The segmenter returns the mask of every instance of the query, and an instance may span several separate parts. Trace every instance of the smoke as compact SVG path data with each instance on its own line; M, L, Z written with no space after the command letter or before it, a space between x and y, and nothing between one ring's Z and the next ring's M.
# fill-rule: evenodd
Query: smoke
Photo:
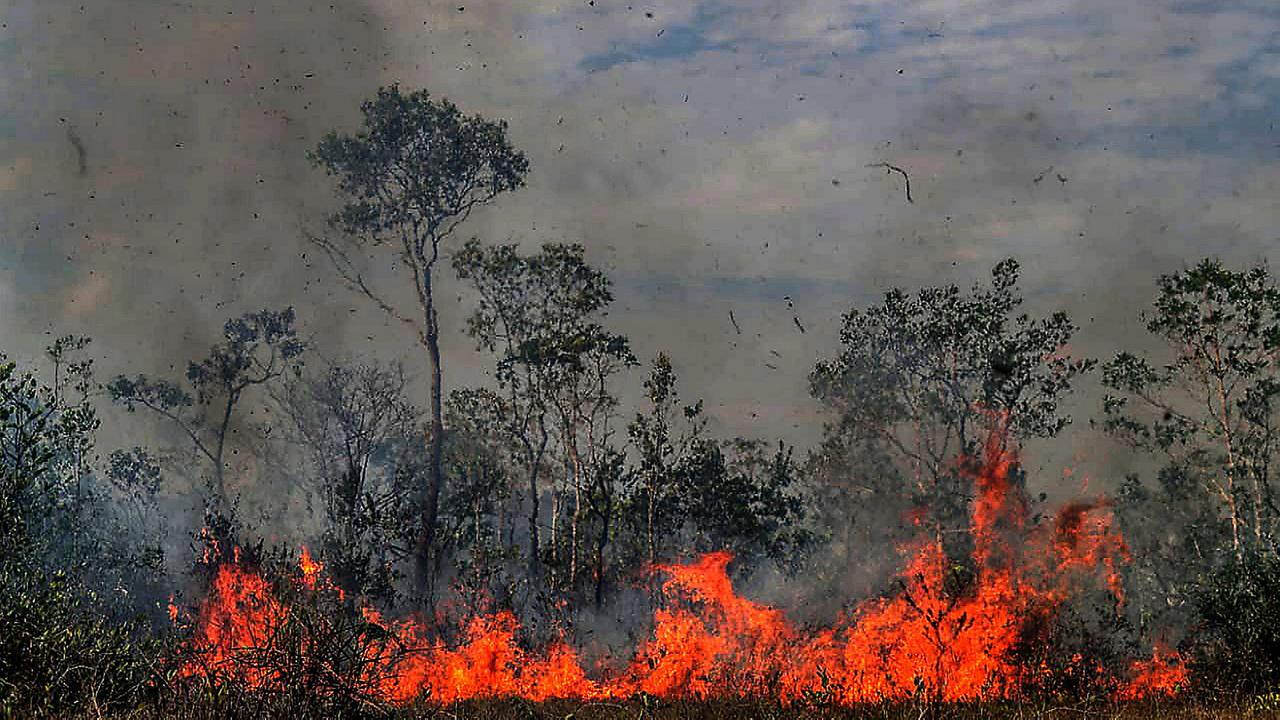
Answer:
M358 104L380 84L396 80L456 100L468 111L510 120L513 139L533 160L529 186L473 219L466 229L489 241L577 241L618 280L614 319L645 356L667 349L725 431L812 443L821 425L802 381L814 358L832 352L839 314L890 287L977 281L1002 256L1019 257L1033 304L1070 310L1085 327L1079 350L1101 355L1133 335L1137 319L1114 309L1142 307L1155 273L1175 268L1213 237L1215 250L1245 262L1267 254L1269 216L1263 209L1274 174L1246 157L1270 142L1261 118L1246 111L1268 92L1266 68L1250 59L1275 18L1264 7L1198 14L1150 0L1120 8L1098 2L850 4L833 2L651 5L471 2L445 6L384 0L341 4L225 0L197 5L18 3L5 15L12 70L3 79L14 108L0 147L0 188L6 204L4 266L22 306L3 321L16 351L34 352L43 332L90 331L118 365L157 371L178 368L207 347L225 318L268 305L299 304L301 324L360 353L404 354L410 342L334 281L328 268L298 240L298 223L318 224L334 199L303 155L325 131L358 126ZM482 363L461 333L467 297L444 272L440 295L462 302L443 308L447 382L452 386L483 381ZM889 161L911 173L917 202L906 204L900 177L865 166ZM1230 121L1234 140L1208 140L1204 114Z
M52 334L92 334L102 374L145 372L177 378L216 341L225 319L263 307L298 306L300 327L333 354L386 357L412 353L412 341L342 286L300 237L299 224L318 225L334 198L304 155L326 131L356 129L359 102L393 80L455 100L467 111L510 120L513 142L531 156L530 185L476 216L466 228L488 242L580 241L615 280L618 298L610 319L645 359L664 349L673 357L686 398L705 397L718 433L785 438L806 448L820 435L823 417L807 395L804 377L817 358L834 355L840 312L868 304L889 287L981 282L1001 257L1020 259L1028 312L1068 311L1082 327L1074 352L1095 358L1143 344L1138 313L1150 300L1155 276L1207 252L1238 263L1274 256L1274 195L1279 176L1266 162L1275 140L1266 111L1276 98L1275 69L1261 58L1277 21L1273 8L1253 2L1218 12L1152 0L1117 5L1099 0L900 3L650 3L472 2L217 0L188 4L134 0L100 3L18 0L2 11L0 91L13 109L0 123L0 331L7 354L34 358ZM1026 454L1034 490L1056 486L1065 465L1105 486L1131 466L1086 427L1099 406L1097 385L1085 380L1068 408L1078 422L1056 442L1031 444ZM469 299L445 271L440 287L447 387L482 382L487 364L461 333ZM120 418L103 429L102 445L156 444L155 425ZM911 175L914 203L906 202L900 177L866 166L889 161Z
M308 268L296 227L298 216L322 216L305 152L325 130L351 122L360 100L379 84L387 52L378 18L362 3L256 3L245 0L160 4L140 0L109 3L19 2L5 13L9 55L22 66L4 77L12 113L0 149L5 175L4 259L22 306L3 320L10 353L33 353L44 332L79 332L95 336L105 369L177 373L215 341L226 318L266 306L297 305L306 319L338 299L310 290L317 274ZM313 325L338 336L344 315L333 313L338 322Z
M4 93L10 110L0 131L0 236L0 332L8 355L38 364L42 347L64 333L89 335L100 381L119 373L146 373L182 382L188 362L205 356L228 318L267 307L297 306L301 330L324 343L343 342L350 299L326 282L328 267L314 266L298 231L298 218L323 218L327 196L304 155L325 131L354 122L360 101L385 80L385 27L366 3L219 1L163 4L144 0L100 3L18 1L3 10ZM190 447L184 435L145 413L133 416L103 406L105 422L98 436L102 454L121 446ZM207 465L191 457L189 473L169 472L162 508L172 522L166 542L185 548L189 521L199 523L199 476ZM228 453L236 474L259 476L246 449L247 422L263 419L243 413L232 430L234 449ZM251 491L245 509L258 511ZM247 397L244 410L258 401Z

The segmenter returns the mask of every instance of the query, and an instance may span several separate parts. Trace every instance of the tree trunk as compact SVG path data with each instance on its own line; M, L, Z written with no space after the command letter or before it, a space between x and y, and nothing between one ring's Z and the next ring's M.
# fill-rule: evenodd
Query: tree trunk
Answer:
M1240 535L1241 518L1236 497L1237 464L1230 417L1230 402L1220 369L1215 375L1217 382L1216 390L1218 394L1219 411L1220 415L1216 419L1222 434L1227 460L1226 472L1229 498L1227 498L1230 515L1233 549L1237 564L1243 563L1243 553ZM1220 349L1215 358L1218 367L1221 366Z
M650 468L647 491L646 534L647 560L650 567L654 565L656 557L654 534L654 527L657 487L656 472Z
M558 542L559 517L561 509L561 498L559 490L553 487L552 494L551 524L550 529L551 533L550 542L551 553L550 582L553 587L557 585L560 560Z
M1255 546L1258 550L1262 550L1265 546L1264 539L1262 510L1264 503L1264 495L1262 486L1257 472L1250 467L1250 475L1252 476L1254 497L1253 502L1253 525Z
M422 295L425 319L425 329L423 340L428 355L430 375L430 406L431 420L426 440L428 448L428 474L422 511L422 527L417 556L421 587L429 587L432 575L431 560L437 532L439 500L443 485L442 456L444 430L442 415L442 383L438 320L434 305L430 275L426 276Z
M539 519L540 499L537 485L539 460L535 459L531 464L529 472L529 491L531 506L529 518L529 572L531 581L536 581L540 574L540 552L539 529L538 525Z
M539 443L536 450L528 450L528 474L530 502L529 529L530 556L529 561L529 581L534 582L541 580L540 534L539 530L540 508L540 498L538 486L539 473L549 440L548 436L539 418ZM530 446L526 443L526 449Z
M215 478L218 496L216 500L216 508L218 513L225 513L229 508L229 494L226 485L224 460L226 441L234 408L239 398L239 392L233 388L227 388L227 397L218 431L216 450L213 458Z
M594 596L596 609L602 608L603 604L605 580L605 555L610 534L610 523L612 512L612 497L603 500L604 506L601 516L601 529L597 541L595 556L595 589Z
M571 431L566 444L571 465L571 470L573 477L574 501L570 530L570 541L571 545L570 558L570 567L568 581L570 589L575 585L578 566L578 531L582 506L582 486L583 464L576 445L576 431Z

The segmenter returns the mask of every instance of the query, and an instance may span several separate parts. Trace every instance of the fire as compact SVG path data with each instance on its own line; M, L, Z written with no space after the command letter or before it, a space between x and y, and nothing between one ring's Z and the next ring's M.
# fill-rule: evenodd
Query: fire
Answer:
M308 588L315 589L318 577L323 568L322 564L314 560L306 546L301 546L301 557L299 563L299 569L303 576L303 582Z
M272 680L271 672L249 663L238 662L246 653L266 646L274 633L288 616L289 608L277 600L271 584L259 573L241 565L238 552L231 561L220 564L207 596L195 616L192 647L198 649L193 658L180 667L179 674L185 677L229 674L252 685L262 685Z
M1132 680L1119 694L1119 698L1130 700L1162 695L1171 695L1186 686L1189 675L1188 670L1178 653L1169 649L1162 643L1156 643L1151 660L1133 662L1131 668Z
M452 648L440 641L423 642L421 628L413 622L392 623L387 626L400 644L416 649L390 660L392 672L384 673L380 688L383 697L394 702L401 702L424 696L441 703L490 696L518 696L534 701L565 697L596 698L605 695L600 686L587 678L575 651L564 643L557 643L541 654L524 651L516 640L519 623L509 611L471 618L461 642Z
M1060 606L1089 581L1113 595L1118 609L1125 602L1118 569L1130 556L1105 501L1079 502L1060 509L1049 524L1031 527L1026 499L1009 476L1016 459L996 433L985 449L983 466L974 475L976 496L971 514L972 580L960 590L946 588L949 561L936 539L921 540L910 546L898 593L867 602L818 632L801 631L779 610L737 595L728 574L730 553L712 553L686 564L661 565L663 605L654 613L651 633L628 660L588 675L577 650L562 639L536 651L520 642L521 625L511 612L479 612L464 623L453 642L447 642L414 619L386 620L373 608L362 608L363 620L380 631L364 636L362 683L379 700L400 704L422 697L441 704L478 697L516 696L536 701L554 698L610 699L645 693L662 697L767 696L789 703L819 697L846 705L891 700L968 701L1019 697L1042 668L1029 668L1017 660L1016 649L1038 622L1054 617ZM181 668L184 676L226 673L257 687L279 682L268 669L236 662L243 654L262 647L293 611L263 576L242 566L237 555L220 565L209 594L197 610L191 646L194 658ZM1129 680L1112 680L1117 698L1132 699L1172 693L1186 682L1186 670L1176 653L1159 646L1150 660L1133 663ZM310 593L337 592L332 583L321 580L322 565L302 548L298 583Z

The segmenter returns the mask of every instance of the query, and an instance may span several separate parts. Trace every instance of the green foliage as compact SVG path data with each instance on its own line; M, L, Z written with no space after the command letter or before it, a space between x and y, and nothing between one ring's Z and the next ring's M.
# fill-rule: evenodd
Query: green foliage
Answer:
M626 365L634 362L624 337L610 333L595 320L613 300L609 278L586 262L582 245L544 244L536 254L522 255L515 244L486 246L472 239L452 257L455 271L477 291L478 305L467 321L468 332L482 348L498 355L499 380L505 384L539 382L550 390L588 372L591 363L608 362Z
M1076 328L1065 313L1057 312L1044 319L1013 313L1023 300L1015 293L1019 265L1009 258L993 268L991 289L976 287L966 295L955 285L922 289L912 296L899 289L889 291L880 305L846 314L840 337L842 352L835 360L819 363L810 377L813 395L840 413L841 427L883 433L902 423L931 430L926 447L902 450L924 463L972 450L991 413L1007 413L1011 427L1021 436L1052 437L1071 421L1057 407L1075 378L1092 367L1092 360L1071 360L1064 352Z
M1200 622L1194 641L1194 662L1192 666L1196 686L1202 690L1252 694L1280 691L1280 560L1273 554L1261 555L1251 554L1241 563L1230 564L1213 573L1199 591L1196 603Z
M1139 448L1169 452L1191 452L1234 431L1264 430L1271 399L1277 393L1275 352L1280 346L1280 295L1265 264L1239 272L1225 268L1218 260L1205 260L1193 268L1160 277L1154 313L1147 317L1146 328L1166 343L1172 357L1161 366L1129 352L1122 352L1104 366L1104 385L1123 394L1106 397L1107 428ZM1177 390L1195 394L1186 400L1202 401L1196 390L1227 391L1227 397L1216 398L1217 412L1206 418L1178 404ZM1135 417L1127 412L1133 402L1143 403L1155 411L1148 419Z
M846 314L840 336L841 352L835 359L818 363L809 378L812 395L835 413L819 451L811 458L810 471L826 480L844 477L832 485L830 512L855 514L874 499L877 516L832 521L843 525L864 524L890 534L901 530L884 526L884 517L898 518L910 507L923 507L933 529L949 543L962 538L967 524L971 485L955 463L956 457L975 457L988 434L1006 422L1014 437L1054 437L1071 421L1059 408L1076 379L1095 365L1092 360L1073 360L1066 351L1077 328L1064 312L1038 318L1017 311L1023 299L1016 291L1019 265L1010 258L993 267L990 287L975 286L968 294L955 285L924 288L911 295L897 288L886 293L881 304ZM954 557L964 556L964 548L948 547ZM888 537L871 538L882 544Z
M626 499L628 522L633 532L632 562L652 564L660 558L668 558L675 551L673 530L681 521L680 504L682 491L689 489L678 477L690 474L692 468L699 464L697 458L715 447L706 436L707 421L701 401L688 405L681 403L674 369L666 353L659 353L655 358L649 375L643 384L648 407L636 413L628 428L629 436L638 456L638 464L631 476Z
M507 141L506 123L465 116L449 100L434 101L424 90L403 95L395 85L378 89L376 97L361 104L365 127L353 136L329 132L308 158L336 179L346 202L330 219L330 225L344 234L342 241L314 235L310 239L327 254L342 280L404 326L412 329L425 348L430 372L430 389L427 463L420 511L420 536L415 542L419 582L430 587L438 561L439 506L445 492L443 388L434 274L442 243L480 206L522 186L528 169L528 160ZM411 279L420 312L402 311L364 277L364 263L355 253L375 247L389 247L399 268Z
M99 423L91 400L95 391L91 360L76 358L88 345L87 339L61 338L48 349L55 380L52 386L42 386L34 373L22 373L0 357L0 716L56 715L107 708L136 700L155 677L159 645L142 637L143 623L125 619L145 608L129 602L129 590L145 591L159 560L157 551L111 506L108 488L93 468L94 435ZM159 476L151 476L133 494L140 503L149 502L159 485ZM132 466L122 458L114 467L122 478Z
M159 663L163 648L162 641L148 636L146 623L136 620L122 622L103 610L111 604L64 570L50 570L38 564L8 561L0 562L0 717L64 716L79 712L97 711L130 705L153 693L161 680Z
M772 454L765 442L738 438L721 444L707 435L702 401L686 405L681 402L675 372L666 354L658 354L644 386L649 406L636 414L628 429L639 462L630 477L623 503L623 519L631 534L623 548L633 565L641 566L687 554L730 549L741 561L738 567L750 567L766 557L789 569L798 568L798 561L815 539L803 525L806 510L797 492L799 470L793 460L793 449L780 443Z
M1102 368L1102 381L1108 392L1103 401L1102 428L1127 446L1163 461L1153 488L1134 477L1125 484L1120 507L1125 530L1139 560L1139 597L1161 615L1184 608L1202 576L1229 562L1241 562L1252 552L1273 553L1280 513L1276 510L1274 468L1280 449L1276 409L1280 386L1280 294L1266 264L1242 270L1228 269L1219 260L1205 259L1193 267L1160 276L1154 308L1146 317L1146 326L1162 347L1160 354L1148 356L1122 350Z
M376 97L361 104L365 127L354 136L329 133L308 157L338 179L340 190L353 199L333 217L334 224L351 234L378 240L395 237L410 226L434 240L445 235L476 206L521 186L529 165L523 154L513 149L506 136L506 122L490 122L478 116L466 116L449 100L433 100L425 90L402 95L397 85L378 89ZM422 244L409 248L416 253L424 253Z
M501 399L488 389L468 388L453 391L447 409L446 468L449 479L449 491L443 502L442 511L447 549L456 567L457 585L467 596L485 597L506 606L514 590L512 572L521 553L509 540L517 519L510 510L517 493L513 477L515 469L509 461L512 449L505 444L508 437L503 425Z
M765 558L775 561L784 569L796 570L813 541L811 533L803 525L807 510L798 494L799 469L793 459L793 448L780 441L773 450L764 441L736 438L720 445L704 444L676 474L677 499L676 511L681 520L676 536L682 551L696 553L728 549L748 567Z
M587 534L595 539L593 572L597 598L603 593L605 552L614 523L619 472L611 472L618 450L610 443L618 404L610 383L619 372L637 363L626 338L608 330L598 321L613 298L608 277L587 263L581 245L544 244L536 254L523 255L514 244L487 246L471 240L453 257L454 270L477 291L478 305L468 320L468 333L495 358L497 392L483 396L486 415L494 420L514 466L523 477L527 495L530 573L536 577L544 563L557 582L572 588L592 551L584 548ZM556 463L565 469L555 486L554 514L560 497L573 498L561 512L568 514L569 533L544 546L540 538L542 488Z

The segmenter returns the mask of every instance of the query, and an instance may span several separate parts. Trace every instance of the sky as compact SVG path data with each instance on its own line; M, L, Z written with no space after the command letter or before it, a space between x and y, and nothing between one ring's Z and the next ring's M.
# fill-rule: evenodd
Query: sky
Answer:
M687 396L704 398L719 432L813 444L825 418L807 394L807 371L835 353L841 313L872 303L888 288L982 281L1002 257L1020 260L1028 310L1067 310L1082 327L1073 351L1099 357L1142 343L1139 315L1153 297L1155 277L1212 254L1236 265L1276 259L1280 141L1272 122L1280 107L1280 6L1273 1L1073 0L743 0L303 1L3 0L0 23L0 349L16 358L34 357L54 334L90 334L103 372L179 373L215 341L226 318L265 307L296 306L302 327L330 356L420 362L414 340L343 286L301 236L337 205L332 184L304 158L327 130L356 131L361 101L391 82L451 99L468 112L509 121L510 137L532 162L527 186L476 215L461 233L489 242L576 242L614 279L617 300L608 319L646 360L662 349L671 355ZM447 271L441 288L446 387L485 383L487 361L462 333L469 300ZM1074 429L1043 457L1056 466L1097 460L1087 421L1098 409L1081 400ZM901 177L875 165L889 162L910 174L913 202L907 203Z

